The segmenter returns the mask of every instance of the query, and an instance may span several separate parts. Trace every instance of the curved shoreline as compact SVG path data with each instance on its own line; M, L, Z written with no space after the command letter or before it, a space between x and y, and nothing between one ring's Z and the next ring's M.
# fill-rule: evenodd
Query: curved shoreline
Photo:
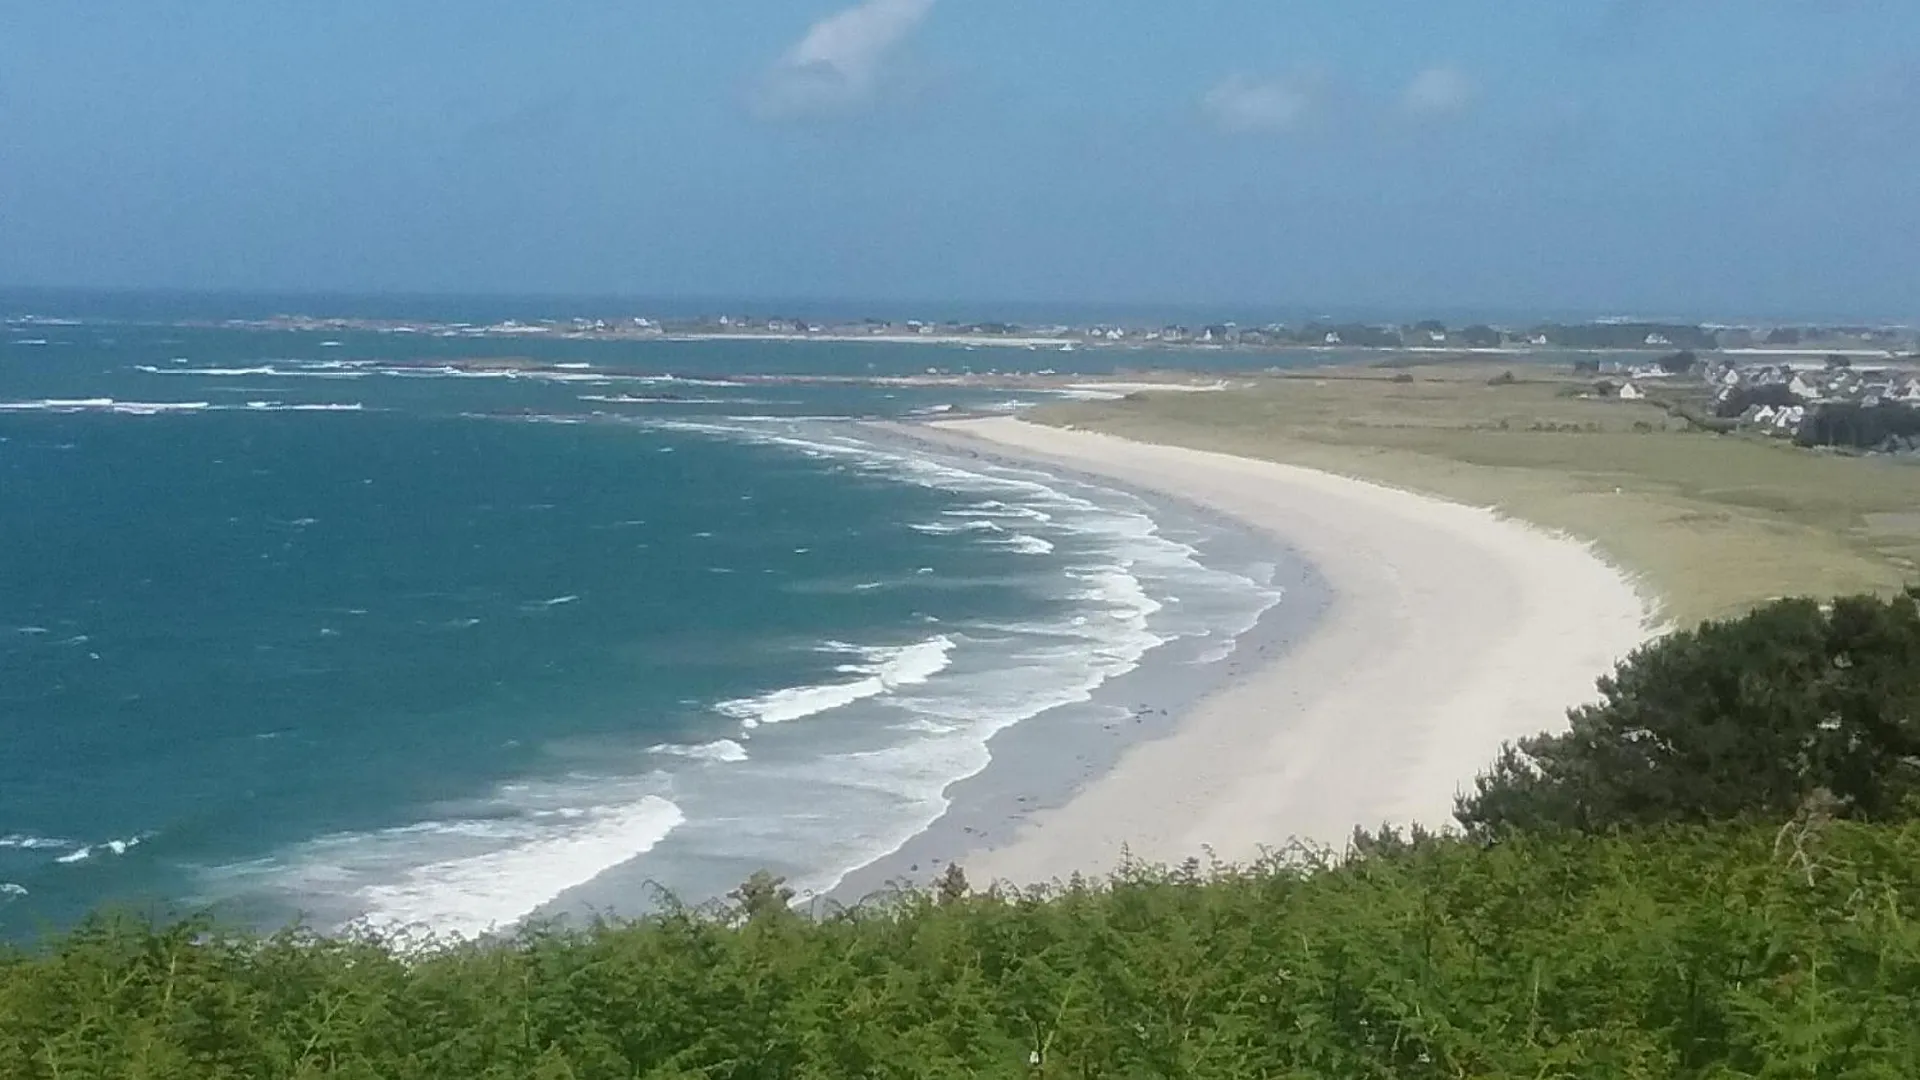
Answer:
M1563 725L1565 709L1594 697L1594 680L1652 634L1650 607L1626 576L1579 542L1476 508L1296 466L1042 426L1007 417L937 422L938 441L958 440L994 455L1065 468L1197 505L1249 526L1310 562L1329 587L1326 611L1291 646L1198 701L1166 734L1128 747L1111 770L1090 780L1062 806L1027 813L1008 839L969 844L972 834L943 834L941 856L961 863L972 880L1029 884L1113 870L1124 858L1167 864L1209 854L1229 862L1246 861L1294 839L1338 847L1361 825L1450 823L1453 799L1491 761L1502 742Z

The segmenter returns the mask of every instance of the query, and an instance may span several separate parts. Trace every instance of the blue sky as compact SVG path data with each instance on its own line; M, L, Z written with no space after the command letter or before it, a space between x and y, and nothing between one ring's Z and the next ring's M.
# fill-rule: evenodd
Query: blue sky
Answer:
M0 0L0 284L1119 303L1763 316L1920 317L1920 9L1914 0L945 0L342 1L299 5L224 0L58 3Z

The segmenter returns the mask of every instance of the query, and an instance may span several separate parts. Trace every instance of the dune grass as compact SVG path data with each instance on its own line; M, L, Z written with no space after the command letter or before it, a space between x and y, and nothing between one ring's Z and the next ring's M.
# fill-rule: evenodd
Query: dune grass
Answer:
M1779 596L1891 592L1915 577L1920 556L1920 466L1810 451L1768 440L1700 431L1656 404L1579 396L1593 381L1546 365L1447 364L1398 369L1343 367L1257 377L1217 393L1136 393L1123 400L1050 405L1031 416L1043 422L1304 465L1479 505L1593 541L1607 557L1636 575L1673 621L1685 623L1737 613Z

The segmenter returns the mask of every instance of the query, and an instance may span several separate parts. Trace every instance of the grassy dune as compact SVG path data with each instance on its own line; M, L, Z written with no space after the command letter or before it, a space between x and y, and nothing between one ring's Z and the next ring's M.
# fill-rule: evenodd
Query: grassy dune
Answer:
M1778 596L1887 592L1912 579L1920 562L1920 466L1800 450L1768 440L1699 432L1658 405L1572 396L1592 384L1561 367L1437 364L1405 368L1330 368L1243 380L1240 388L1216 393L1141 393L1120 401L1064 404L1041 409L1033 419L1131 437L1301 464L1480 505L1591 540L1611 559L1639 576L1673 621L1685 622L1731 614Z

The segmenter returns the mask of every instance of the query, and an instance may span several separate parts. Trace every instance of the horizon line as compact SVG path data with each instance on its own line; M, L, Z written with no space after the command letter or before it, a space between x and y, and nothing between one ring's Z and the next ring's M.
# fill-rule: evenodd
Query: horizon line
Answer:
M1479 322L1507 320L1651 323L1704 326L1864 326L1878 328L1909 328L1920 324L1920 316L1843 314L1795 315L1748 313L1737 316L1716 316L1636 313L1628 306L1611 308L1538 305L1464 304L1406 305L1375 302L1313 303L1278 301L1163 299L1028 299L840 297L762 294L725 295L716 293L652 294L622 291L379 289L328 288L0 284L0 298L30 295L126 299L437 301L656 304L689 308L705 304L714 316L734 314L744 307L772 317L813 316L819 308L874 309L864 317L879 317L887 310L963 308L978 312L1018 309L1029 313L1051 311L1064 315L1075 309L1139 316L1154 311L1199 313L1267 318L1283 311L1294 321L1338 320L1397 326L1448 316ZM288 311L275 314L297 315L314 313Z

